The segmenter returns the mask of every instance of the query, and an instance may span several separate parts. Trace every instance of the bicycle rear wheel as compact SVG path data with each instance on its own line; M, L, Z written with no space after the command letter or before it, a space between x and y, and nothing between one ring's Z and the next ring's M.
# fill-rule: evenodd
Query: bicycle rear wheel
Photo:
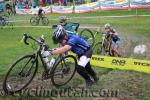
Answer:
M42 20L42 24L44 25L48 25L49 23L49 21L47 17L43 17Z
M27 55L23 57L18 60L13 64L12 65L8 71L4 79L3 86L3 90L6 92L4 93L10 94L8 93L12 94L16 92L18 92L27 87L30 83L34 77L37 71L38 64L38 60L36 59L34 55Z
M39 18L37 17L31 17L30 22L31 25L35 26L39 24Z
M88 42L91 47L93 45L95 41L94 36L91 30L85 28L85 29L82 30L79 34L79 36Z
M56 63L51 71L51 80L54 86L55 85L57 87L62 86L66 84L72 79L75 74L76 71L77 61L75 57L71 55L67 55L69 56L62 57L62 59L61 59Z
M103 49L102 42L99 42L95 44L95 46L93 50L93 54L96 55L100 55L102 52L102 47Z

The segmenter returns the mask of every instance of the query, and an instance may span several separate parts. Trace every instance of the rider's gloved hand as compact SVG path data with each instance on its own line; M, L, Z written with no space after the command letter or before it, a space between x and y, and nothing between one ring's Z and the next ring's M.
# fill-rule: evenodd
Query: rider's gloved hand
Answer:
M48 51L49 47L48 45L44 45L44 51Z

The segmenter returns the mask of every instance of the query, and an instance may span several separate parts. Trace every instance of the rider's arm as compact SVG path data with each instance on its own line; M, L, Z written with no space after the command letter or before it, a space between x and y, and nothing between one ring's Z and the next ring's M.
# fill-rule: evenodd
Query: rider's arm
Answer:
M69 45L65 45L65 46L58 48L55 50L51 51L51 54L62 54L70 50L71 48L71 46Z

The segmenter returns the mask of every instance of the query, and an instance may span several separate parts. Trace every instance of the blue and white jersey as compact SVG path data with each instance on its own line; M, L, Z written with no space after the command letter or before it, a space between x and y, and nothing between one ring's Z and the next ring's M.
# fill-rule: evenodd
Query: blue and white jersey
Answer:
M75 53L79 56L81 55L89 49L89 45L88 45L87 41L86 41L78 36L74 35L72 35L68 34L68 38L67 45L70 45L72 47L71 50L71 51Z

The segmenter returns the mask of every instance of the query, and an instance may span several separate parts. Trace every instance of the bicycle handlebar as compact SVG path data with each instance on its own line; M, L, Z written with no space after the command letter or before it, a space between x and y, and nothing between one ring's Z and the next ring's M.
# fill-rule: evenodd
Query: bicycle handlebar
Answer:
M29 43L27 41L28 37L26 33L24 33L23 36L24 43L27 45L29 45Z
M25 32L23 35L23 40L26 45L30 45L29 44L27 41L28 37L29 38L33 40L39 44L40 45L44 44L44 40L45 42L44 37L43 35L40 39L41 40L38 40L32 37L33 36L28 36Z

